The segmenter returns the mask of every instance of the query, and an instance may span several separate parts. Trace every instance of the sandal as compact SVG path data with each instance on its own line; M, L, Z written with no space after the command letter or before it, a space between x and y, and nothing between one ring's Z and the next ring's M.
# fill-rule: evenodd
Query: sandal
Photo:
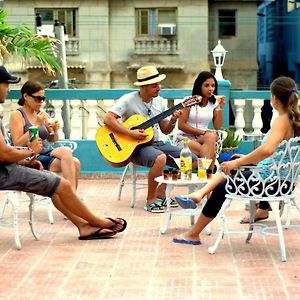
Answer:
M149 203L144 206L144 209L149 212L154 213L164 213L165 211L163 207L159 204L155 202L151 202L153 203Z
M249 217L244 217L240 222L240 224L249 224L250 220L249 222ZM265 217L259 217L254 219L254 222L257 222L268 219L269 216Z
M167 204L167 198L163 199L157 199L155 202L160 205L163 206L165 206L166 208ZM171 198L170 207L178 207L178 203L177 202L175 199Z
M125 230L127 226L127 224L126 220L121 218L117 218L113 219L113 218L108 217L105 219L107 219L114 223L113 224L112 226L107 229L109 229L117 233L119 233ZM117 230L114 228L118 226L118 225L122 225L122 227L118 230Z

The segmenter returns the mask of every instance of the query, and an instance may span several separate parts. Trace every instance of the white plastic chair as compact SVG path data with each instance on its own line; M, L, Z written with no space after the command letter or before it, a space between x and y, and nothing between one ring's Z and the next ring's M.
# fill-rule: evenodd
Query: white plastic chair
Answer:
M223 204L219 214L221 221L219 233L213 246L208 248L208 253L214 254L224 234L244 233L248 234L246 242L249 243L253 233L260 233L266 235L278 236L279 242L281 261L286 261L286 252L282 228L299 227L299 225L293 225L288 224L282 225L280 217L282 202L295 205L300 215L300 208L295 199L295 187L297 183L300 169L300 138L296 137L282 143L285 147L284 150L274 153L272 157L272 164L270 168L271 174L267 179L263 179L259 173L260 167L251 166L247 166L239 168L234 176L226 176L227 180L226 189L227 193L225 202ZM244 201L250 201L250 207L249 211L250 215L250 219L249 230L238 232L225 231L225 226L226 218L225 213L233 200ZM256 209L256 201L268 201L272 209L272 212L275 218L275 226L270 226L265 223L254 223L254 216ZM243 176L242 171L249 168L253 174L248 179ZM274 229L278 229L276 233L269 231ZM287 164L282 162L287 160ZM258 189L259 186L263 188Z

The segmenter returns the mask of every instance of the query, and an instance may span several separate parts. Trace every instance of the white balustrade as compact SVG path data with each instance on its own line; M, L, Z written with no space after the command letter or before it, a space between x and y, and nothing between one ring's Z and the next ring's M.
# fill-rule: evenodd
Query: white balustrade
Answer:
M270 124L271 122L271 126L273 122L278 116L279 115L277 110L275 110L272 106L272 114L273 112L272 117Z
M81 139L82 137L82 120L80 114L81 100L72 100L71 103L72 110L71 111L71 129L70 138L73 139Z
M103 123L103 119L105 112L117 102L114 100L83 100L71 99L70 103L72 107L71 114L71 128L70 139L90 139L94 140L96 132L101 124ZM245 120L244 115L245 113L246 101L252 101L252 106L254 110L254 116L252 121L253 133L256 134L260 134L263 123L261 117L261 109L264 103L264 99L236 99L233 101L235 109L235 136L243 138L245 131ZM12 111L16 110L19 106L16 99L11 100L7 99L0 107L0 111L3 116L3 124L8 124L10 115ZM59 135L60 139L66 138L63 132L63 125L62 112L63 100L53 100L52 103L55 110L55 115L61 125L61 129L59 131ZM276 110L273 110L273 115L271 123L278 114ZM183 99L174 99L174 105L180 103ZM101 105L97 105L99 101Z
M65 135L63 131L64 122L62 116L62 111L63 101L61 100L56 100L51 102L54 107L55 115L55 119L59 122L60 126L60 129L58 131L59 139L64 139L65 137Z
M87 139L94 140L95 140L95 138L96 132L99 127L97 120L97 100L91 100L87 101L87 108L89 112L88 120L87 123L88 131L87 135Z
M235 133L235 137L243 138L245 133L244 130L245 125L244 114L245 100L243 99L235 99L234 101L235 111L236 113L235 118L235 122L234 124L236 129Z
M264 100L262 99L252 99L252 105L254 109L254 115L252 123L253 130L253 134L256 135L256 134L258 135L262 134L261 129L263 125L262 119L261 116L261 111L262 107L264 104Z
M138 54L151 53L160 52L169 53L173 53L177 52L177 40L171 39L152 37L143 38L145 37L141 38L137 38L135 41L135 52Z
M82 139L87 139L88 130L87 125L89 115L87 107L87 104L88 100L81 100L81 109L82 127Z

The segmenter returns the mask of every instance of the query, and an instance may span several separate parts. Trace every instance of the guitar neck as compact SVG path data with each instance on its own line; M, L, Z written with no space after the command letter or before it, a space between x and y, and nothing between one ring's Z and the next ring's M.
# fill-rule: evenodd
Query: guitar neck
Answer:
M144 130L150 127L164 119L170 115L175 111L179 109L183 108L183 104L181 102L173 107L152 118L141 124L135 127L137 129L144 129Z

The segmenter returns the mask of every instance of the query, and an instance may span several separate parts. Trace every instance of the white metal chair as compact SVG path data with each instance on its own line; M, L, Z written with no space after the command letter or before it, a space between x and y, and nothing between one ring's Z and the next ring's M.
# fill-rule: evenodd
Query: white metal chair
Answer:
M134 208L136 201L136 190L138 189L142 189L147 188L148 184L145 180L137 182L137 170L140 166L130 162L130 163L126 165L124 169L120 178L118 192L118 198L116 199L120 200L121 198L123 188L125 184L126 175L130 169L130 177L131 191L132 191L131 195L130 208ZM166 135L164 135L159 129L159 134L160 140L170 143L171 143L170 137Z
M209 253L214 254L224 234L231 233L248 233L246 242L249 243L253 233L260 233L266 235L274 235L278 237L279 241L281 261L286 261L286 252L282 228L299 227L299 225L292 226L289 224L282 226L280 216L280 207L283 202L295 205L300 215L300 207L296 202L294 192L298 179L300 168L300 138L296 137L282 143L282 150L275 152L271 158L272 162L270 169L271 173L267 179L263 179L259 172L263 169L253 166L247 166L239 168L234 176L226 176L227 180L226 189L227 193L225 202L223 204L219 214L221 221L219 232L214 245L208 248ZM250 201L250 219L249 230L238 232L225 232L225 224L226 220L225 213L229 206L232 200L245 201ZM254 216L256 209L256 201L268 201L272 209L272 212L275 218L275 226L271 226L261 223L254 223ZM244 177L242 171L249 168L253 174L248 178ZM278 229L275 233L269 230Z
M49 222L54 225L54 219L52 210L53 208L53 204L51 198L39 195L33 194L28 194L29 198L34 201L35 204L40 205L46 206L48 215ZM59 140L53 144L53 148L59 147L62 146L69 147L72 151L76 150L77 147L77 143L73 141L65 140ZM5 197L3 205L0 208L0 217L4 215L4 209L5 211L6 206L9 202L9 199ZM9 144L9 140L8 138L8 142Z
M16 248L19 250L21 249L21 243L19 233L19 229L18 225L19 225L18 211L19 203L21 200L21 192L19 191L7 191L1 190L0 193L4 195L3 197L3 201L2 206L0 212L0 226L5 227L12 227L14 232L14 239ZM33 225L33 213L34 199L33 194L29 193L27 194L30 200L29 203L29 223L31 230L32 234L37 241L39 239L37 234L35 233ZM11 204L12 210L12 220L10 221L6 221L4 217L4 210L7 204Z
M118 198L116 199L120 200L121 198L122 190L125 184L125 178L129 170L130 170L130 180L132 193L131 194L131 198L130 207L134 208L136 201L136 190L146 188L148 185L148 183L144 181L137 182L137 170L139 166L133 163L128 163L125 167L120 179L119 183L118 194ZM218 137L216 145L216 152L217 156L215 161L216 167L219 167L218 158L220 153L222 149L223 142L227 136L227 132L223 130L210 130L216 133ZM169 136L165 135L160 132L160 139L171 144L173 144L174 136L176 135L177 129L175 128L172 133L173 137L173 139Z

